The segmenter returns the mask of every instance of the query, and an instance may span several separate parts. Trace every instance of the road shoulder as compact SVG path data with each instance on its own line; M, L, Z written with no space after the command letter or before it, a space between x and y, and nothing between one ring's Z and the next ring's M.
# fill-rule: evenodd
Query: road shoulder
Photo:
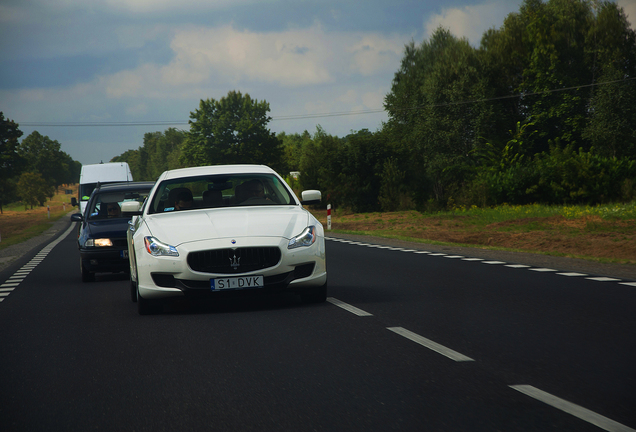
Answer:
M579 272L595 276L604 276L636 281L636 265L625 264L603 263L575 258L561 257L532 253L494 250L475 247L467 247L447 245L437 245L371 236L333 233L327 231L324 236L355 241L403 248L423 250L440 253L493 260L504 261L511 264L523 264L538 267L550 268L561 271Z

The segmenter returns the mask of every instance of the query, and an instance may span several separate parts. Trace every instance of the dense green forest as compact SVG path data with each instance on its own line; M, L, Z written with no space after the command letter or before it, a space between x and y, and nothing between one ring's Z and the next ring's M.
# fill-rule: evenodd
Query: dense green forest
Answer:
M331 136L319 126L314 133L273 135L267 128L269 104L234 91L219 100L202 100L198 109L190 114L190 130L147 133L139 150L130 150L112 160L129 162L135 179L152 179L165 169L196 165L231 163L265 163L284 173L300 171L300 187L321 189L325 202L359 211L412 209L433 210L458 206L537 203L595 203L633 200L636 192L636 34L627 21L624 11L613 2L580 0L525 0L518 12L509 14L500 28L487 30L478 49L442 28L421 43L409 42L384 104L390 119L376 131L361 130L344 137Z
M18 143L18 140L23 134L18 124L11 120L4 118L4 114L0 111L0 213L4 204L21 200L27 205L34 206L43 205L47 198L52 197L59 185L77 183L81 169L81 164L66 153L62 151L60 143L35 131Z

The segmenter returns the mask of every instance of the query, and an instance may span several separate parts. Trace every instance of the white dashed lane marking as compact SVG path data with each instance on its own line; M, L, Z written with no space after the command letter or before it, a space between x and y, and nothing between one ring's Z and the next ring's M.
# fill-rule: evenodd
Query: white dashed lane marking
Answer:
M402 336L427 348L455 361L474 361L473 359L444 346L401 327L387 327L387 329Z
M353 241L329 237L325 237L325 239L331 241L380 249L410 253L435 257L442 257L452 259L458 259L462 261L473 262L480 262L484 264L495 265L502 265L509 268L520 269L526 269L530 271L548 273L553 272L558 275L570 277L582 277L589 280L604 282L617 282L621 285L636 287L636 281L632 282L625 282L621 279L609 277L590 277L590 275L576 272L559 272L559 270L549 268L535 267L529 265L519 264L509 264L503 261L487 260L481 258L467 257L442 253L396 247L374 244Z
M510 387L526 395L610 432L636 432L636 430L594 412L575 404L562 399L529 385L511 385ZM525 269L537 272L558 272L558 270L548 268L534 267L522 264L510 264L500 261L490 261L479 258L467 258L462 256L400 248L368 244L363 244L364 246L426 255L468 261L480 262L484 264L499 265L516 269ZM456 361L474 361L473 359L406 329L402 327L387 327L387 329L425 347ZM605 282L617 282L621 285L636 287L636 282L624 282L620 279L608 277L591 277L587 274L575 272L561 272L555 274L568 277L580 277L590 280ZM359 316L373 316L371 314L334 298L329 297L327 301ZM339 239L331 238L325 238L329 240L350 243Z
M334 298L328 296L327 300L328 302L333 304L358 316L373 316L373 315L365 311L355 307L351 305Z
M636 430L575 404L555 396L529 385L512 385L510 387L524 394L583 420L609 432L636 432Z
M0 303L30 274L30 272L48 256L49 252L69 234L74 228L74 224L72 224L60 237L46 246L39 252L26 264L19 269L2 284L0 284Z

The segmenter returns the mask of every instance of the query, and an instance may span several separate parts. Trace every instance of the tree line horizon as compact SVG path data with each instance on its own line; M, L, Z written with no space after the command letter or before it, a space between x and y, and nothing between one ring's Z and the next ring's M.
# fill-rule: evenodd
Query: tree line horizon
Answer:
M591 204L633 200L636 196L636 32L631 28L623 9L613 2L596 0L524 0L518 12L509 13L500 28L486 30L477 49L442 27L418 45L413 40L405 46L403 58L383 104L389 120L374 132L364 129L339 137L328 134L319 124L314 132L273 134L268 128L270 104L233 90L220 99L202 99L197 109L190 113L189 131L169 130L145 133L142 146L111 158L111 162L129 162L134 180L154 180L163 170L191 166L240 163L267 164L286 177L295 189L321 189L324 203L358 212L408 210L434 211L462 206L489 206L501 204ZM294 170L302 173L297 182L286 175Z

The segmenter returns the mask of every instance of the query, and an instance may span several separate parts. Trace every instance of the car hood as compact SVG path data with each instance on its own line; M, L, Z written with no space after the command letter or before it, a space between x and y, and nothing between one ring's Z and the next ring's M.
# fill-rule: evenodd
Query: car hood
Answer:
M128 223L130 219L120 218L115 219L107 219L95 221L89 221L85 234L92 238L126 238L126 232L128 228Z
M150 216L146 218L147 227L154 237L163 242L176 246L183 243L211 239L250 237L281 237L289 239L301 233L309 224L310 214L301 207L293 206L286 207L272 206L270 207L258 207L224 208L205 210L195 210L156 214Z

